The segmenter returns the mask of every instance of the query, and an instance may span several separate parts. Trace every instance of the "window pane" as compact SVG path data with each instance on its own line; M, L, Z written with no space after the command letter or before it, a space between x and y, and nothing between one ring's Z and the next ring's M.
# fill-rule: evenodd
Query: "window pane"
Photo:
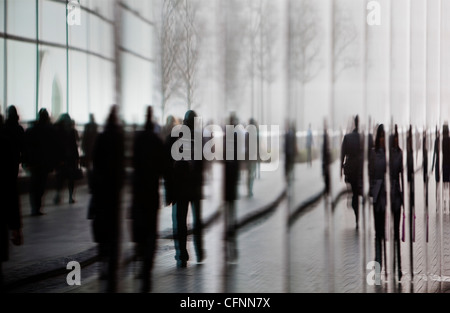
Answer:
M4 108L6 107L4 99L4 39L2 38L0 38L0 112L3 113L4 113Z
M36 38L36 8L34 0L7 0L7 8L8 12L7 23L7 32L14 35L21 36L29 38Z
M123 113L125 121L129 123L135 123L142 124L145 120L145 106L153 104L152 93L153 88L151 79L152 75L152 64L127 53L123 53L121 57L122 63L122 93ZM155 115L160 113L155 110Z
M66 49L43 46L40 53L41 61L40 70L39 93L39 108L45 107L51 115L53 121L57 120L60 114L66 112Z
M114 45L113 36L113 29L112 25L108 23L93 15L91 15L89 19L89 28L90 50L106 57L113 58L113 43Z
M89 102L91 111L95 116L98 123L103 125L105 121L111 105L114 104L115 99L114 86L114 68L113 63L94 56L89 56L88 76L89 82Z
M85 10L81 10L81 12L80 25L75 25L68 28L69 38L69 45L75 47L88 50L88 40L89 14Z
M82 123L87 123L89 115L88 94L88 90L89 90L87 70L88 66L88 56L84 53L74 51L70 51L69 56L69 112L72 118L77 124Z
M4 9L5 1L7 0L0 0L0 32L4 32L4 24L5 18L4 13Z
M128 11L123 11L123 30L125 35L122 38L123 46L127 49L149 58L150 58L151 54L151 47L153 27L147 23L139 19L134 15Z
M7 76L8 81L7 92L7 106L14 104L18 110L22 121L30 121L35 119L36 115L35 105L36 83L36 45L32 44L10 40L8 40L7 49L7 67L8 71Z
M66 42L66 5L62 3L55 2L46 0L41 0L40 3L39 21L40 23L39 27L40 33L40 40L59 43L64 45Z
M105 18L109 20L114 20L114 6L110 0L92 0L86 3L82 2L82 6L83 5L87 6L90 10L94 11ZM149 0L144 0L147 1Z

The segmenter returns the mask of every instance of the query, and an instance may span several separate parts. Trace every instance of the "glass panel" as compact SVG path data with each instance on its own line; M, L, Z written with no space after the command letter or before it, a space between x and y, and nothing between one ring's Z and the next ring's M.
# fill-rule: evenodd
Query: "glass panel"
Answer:
M112 62L106 61L95 56L89 56L88 59L89 65L87 71L88 71L89 89L89 100L90 110L95 116L98 123L103 125L105 121L111 105L114 104L115 99L114 86L114 67Z
M84 49L88 49L88 38L89 20L90 14L86 13L85 9L81 11L80 25L76 25L69 27L68 31L69 33L69 45L75 47Z
M40 3L39 13L40 31L40 40L51 42L54 42L62 44L66 44L66 7L63 3L53 2L54 1L41 0Z
M113 58L114 47L113 46L114 43L113 38L113 27L108 23L93 15L89 16L89 38L90 50L97 53L110 58Z
M85 3L83 0L82 5L87 7L91 10L97 13L103 17L109 20L114 20L114 4L113 6L110 0L92 0Z
M4 24L5 18L4 13L4 9L5 1L7 0L0 0L0 32L4 32Z
M127 53L123 53L121 57L122 63L122 91L123 115L126 122L142 124L145 120L145 106L152 104L152 83L151 79L152 75L152 66L150 62L147 62ZM159 114L158 110L155 110L155 114Z
M4 39L2 38L0 38L0 113L4 114L5 113L4 110L6 106L5 104L4 93L4 45Z
M36 8L34 0L7 0L7 7L8 13L7 24L7 30L9 34L31 38L36 38L36 24L35 26L36 18Z
M137 53L146 57L151 57L151 49L152 33L154 30L152 26L144 22L128 11L123 11L123 28L124 34L122 37L122 43L125 48L132 51Z
M30 121L35 119L36 115L35 105L36 101L35 97L36 89L36 46L33 44L9 40L7 44L7 63L8 61L7 68L8 69L7 78L8 83L7 90L7 105L14 104L18 110L22 121Z
M77 124L82 123L87 123L89 115L88 94L88 90L90 90L90 86L88 84L87 73L88 63L88 56L84 53L74 51L70 51L69 54L69 112L72 118Z
M57 120L60 114L66 112L66 52L64 48L45 47L41 47L40 58L41 62L40 67L39 96L39 108L46 107L52 117L53 121Z

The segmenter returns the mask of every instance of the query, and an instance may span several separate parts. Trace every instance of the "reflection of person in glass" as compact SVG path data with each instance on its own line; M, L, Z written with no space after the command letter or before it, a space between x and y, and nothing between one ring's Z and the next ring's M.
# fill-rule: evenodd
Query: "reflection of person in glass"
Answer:
M385 142L385 133L383 124L380 124L377 130L374 149L372 150L371 157L372 161L371 164L371 175L372 179L370 188L373 201L375 228L375 261L379 263L382 268L382 259L383 255L382 248L384 251L384 255L386 258L385 235L385 215L387 198L386 193L386 185L385 180L387 161L386 163Z
M394 218L394 271L397 262L398 278L399 282L402 276L401 263L400 234L400 229L401 213L404 200L404 190L403 167L403 152L399 145L399 138L397 126L395 124L395 132L394 132L392 145L390 149L390 158L389 162L390 178L391 190L390 194L391 198L391 211Z

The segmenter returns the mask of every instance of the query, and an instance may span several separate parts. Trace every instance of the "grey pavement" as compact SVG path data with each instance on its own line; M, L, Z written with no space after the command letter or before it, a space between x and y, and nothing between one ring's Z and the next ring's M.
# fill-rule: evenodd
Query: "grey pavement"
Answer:
M261 172L261 177L255 181L254 198L247 197L244 170L239 188L241 197L237 202L237 221L250 220L238 233L239 261L229 264L224 261L224 226L221 201L221 166L216 164L205 188L203 219L211 221L205 232L205 247L207 255L204 263L189 262L187 268L180 269L175 266L173 241L170 237L172 224L170 207L162 207L160 213L160 234L152 279L154 293L251 292L352 292L449 292L450 272L450 219L448 211L436 213L435 182L429 182L429 242L425 243L423 197L421 181L422 171L416 173L416 241L414 245L414 276L412 280L409 268L409 237L402 244L402 266L404 275L400 285L393 278L390 262L387 271L382 271L382 284L378 286L369 286L366 281L369 271L366 267L368 262L374 259L374 241L373 218L367 202L360 215L360 227L356 231L354 215L346 196L340 198L333 211L324 196L305 208L288 228L287 220L296 209L323 190L320 161L316 160L310 168L303 164L296 164L294 179L284 198L286 187L281 164L278 172ZM55 292L88 293L102 292L102 282L99 278L99 264L95 260L96 250L90 233L90 221L86 220L86 208L89 198L86 187L80 186L77 190L77 204L54 206L51 202L52 195L50 190L46 202L47 215L39 217L24 216L25 246L12 248L11 262L5 263L6 281L25 281L25 277L53 268L59 268L60 274L43 281L38 281L16 287L12 292ZM140 263L130 261L133 244L128 240L129 221L124 220L123 252L119 292L138 292L140 282L136 277ZM86 263L82 270L82 286L67 286L65 282L65 264L72 259ZM332 164L332 199L336 199L346 186L339 177L338 162ZM124 191L124 215L129 201L129 192ZM392 240L388 237L388 261L392 253ZM193 243L189 239L189 251L193 255ZM267 212L257 218L250 218L262 211ZM23 207L26 207L26 196L22 196ZM266 209L271 202L272 209Z

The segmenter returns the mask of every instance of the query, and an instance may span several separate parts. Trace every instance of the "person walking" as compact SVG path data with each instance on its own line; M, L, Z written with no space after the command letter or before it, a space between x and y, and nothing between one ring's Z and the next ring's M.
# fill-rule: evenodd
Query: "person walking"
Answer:
M395 125L395 132L394 130L392 145L390 149L389 160L390 181L391 187L390 195L391 203L391 210L394 220L394 273L397 269L398 281L401 281L402 276L401 261L400 236L400 225L402 212L402 208L404 203L404 188L403 165L403 152L399 145L399 138L397 125ZM405 215L403 211L403 216Z
M352 132L345 135L342 142L341 153L341 167L340 176L345 175L345 182L351 186L352 196L352 205L355 215L356 228L358 228L359 214L359 196L362 195L361 167L361 158L362 158L360 146L361 141L360 136L358 131L359 127L359 118L357 115L354 120L354 128Z
M448 204L450 203L449 191L450 177L450 144L449 127L446 122L443 127L442 150L442 177L443 185L444 189L443 194L444 205L443 210L445 213ZM450 207L449 210L450 212Z
M441 166L440 161L440 132L438 126L436 126L435 136L434 149L433 155L432 166L431 171L435 173L436 191L436 202L439 203L439 197L440 177L440 170ZM436 206L436 211L438 208L438 206Z
M373 205L375 226L375 260L380 265L380 269L382 268L383 260L383 254L386 259L385 232L386 202L387 202L386 189L386 184L385 180L387 163L386 161L385 142L385 133L383 123L378 126L374 147L371 154L372 163L371 174L372 179L370 188L373 201Z
M152 118L152 107L147 107L147 119L144 131L138 131L135 135L133 150L133 167L132 190L133 197L132 202L132 228L133 240L136 244L136 257L143 259L142 278L142 283L141 292L149 292L151 289L151 275L156 247L157 232L158 226L158 214L160 206L160 180L166 172L166 162L164 158L164 146L161 138L155 133Z
M119 257L121 202L121 192L124 180L124 134L118 118L117 107L113 106L111 109L103 132L99 134L94 147L93 154L92 195L88 217L93 220L92 224L93 230L94 241L98 243L98 248L100 260L106 264L106 270L103 269L102 278L107 277L107 292L117 292L117 274Z

